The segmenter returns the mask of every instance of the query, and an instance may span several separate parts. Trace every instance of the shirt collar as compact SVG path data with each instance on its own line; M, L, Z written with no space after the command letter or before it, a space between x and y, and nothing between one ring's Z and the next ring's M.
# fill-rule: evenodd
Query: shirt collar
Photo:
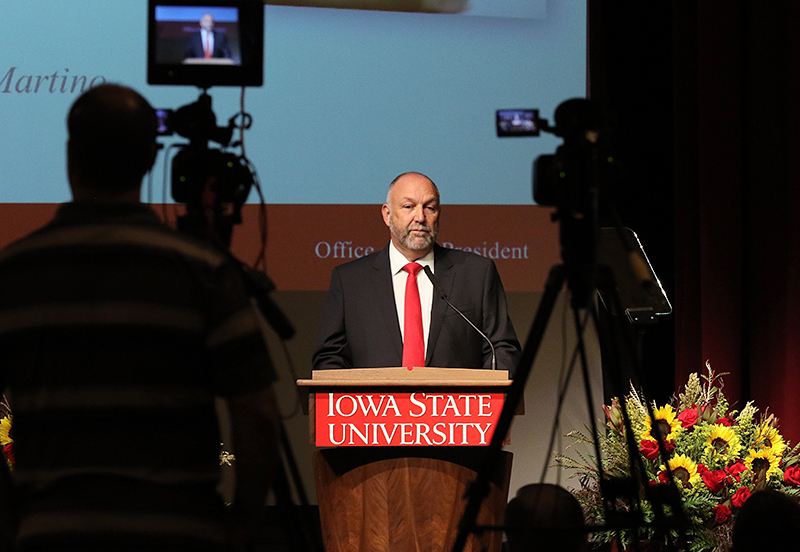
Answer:
M389 252L390 268L393 275L398 274L409 261L396 247L393 242L390 242ZM434 261L434 252L432 248L425 256L414 261L424 266L429 266L435 274Z

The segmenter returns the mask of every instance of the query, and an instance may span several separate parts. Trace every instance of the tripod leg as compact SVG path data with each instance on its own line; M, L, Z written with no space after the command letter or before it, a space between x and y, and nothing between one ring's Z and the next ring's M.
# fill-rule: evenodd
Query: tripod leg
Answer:
M656 439L670 481L668 490L664 490L663 497L649 496L655 518L655 525L663 528L672 527L677 533L678 547L682 548L686 542L685 528L688 523L668 460L663 439L656 435ZM643 388L645 380L642 376L642 365L632 333L628 332L620 337L614 333L621 330L610 324L607 329L610 334L606 339L611 343L612 359L611 364L613 385L621 397L624 391L624 386L620 363L623 357L620 347L625 347L627 356L631 363L631 372ZM621 405L625 422L626 440L628 444L631 474L637 481L640 488L645 489L646 494L654 494L653 490L644 478L645 471L637 445L637 441L632 431L627 410L623 401ZM613 274L607 269L601 284L601 291L610 299L616 312L622 312L621 300L613 281ZM654 422L653 406L646 398L650 395L645 387L643 394L649 417ZM599 331L599 314L593 309L593 319ZM669 514L663 510L663 506L669 506Z
M482 502L488 495L491 475L497 463L504 439L508 432L518 406L524 394L526 383L559 294L565 282L565 273L563 265L556 265L549 273L544 293L529 333L519 362L491 441L475 479L468 488L466 494L468 501L459 524L459 531L451 552L459 552L463 551L468 535L475 531L477 519Z
M574 320L583 380L587 408L589 412L589 421L592 434L598 473L601 478L604 472L602 464L602 456L599 442L597 438L598 434L597 422L595 418L595 411L589 372L584 335L586 330L580 319L579 312L577 309L573 309ZM607 500L604 500L604 509L608 518L608 513L612 506ZM588 307L594 315L595 311L593 305ZM596 320L596 316L592 317Z
M285 426L282 425L281 438L282 450L288 472L294 485L294 489L299 501L299 521L303 529L304 539L304 547L299 550L311 552L309 551L323 552L324 548L319 528L319 519L312 518L309 503L293 450L286 431Z
M279 520L286 536L289 549L293 552L323 552L324 548L318 528L318 520L312 519L308 500L291 445L285 427L281 421L280 431L282 462L275 481L274 490ZM294 489L301 504L296 505L292 498L290 482L294 484Z

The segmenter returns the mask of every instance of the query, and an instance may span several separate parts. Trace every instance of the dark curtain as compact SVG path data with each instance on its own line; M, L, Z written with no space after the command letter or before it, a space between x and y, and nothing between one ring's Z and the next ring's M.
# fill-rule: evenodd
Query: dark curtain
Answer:
M660 401L693 372L702 372L707 360L715 371L730 373L724 378L726 396L740 408L749 400L779 417L782 433L794 443L800 440L800 261L797 249L800 236L800 112L798 78L800 71L800 3L790 0L621 3L612 1L590 0L590 94L612 114L617 125L621 155L632 157L631 170L648 190L629 188L619 206L624 221L639 232L655 269L666 285L674 310L645 345L645 369L654 398Z

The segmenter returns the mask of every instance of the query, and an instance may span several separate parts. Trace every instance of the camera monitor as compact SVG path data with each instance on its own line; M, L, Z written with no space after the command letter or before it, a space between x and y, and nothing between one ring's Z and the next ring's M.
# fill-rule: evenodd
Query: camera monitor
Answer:
M217 0L210 4L201 4L194 0L148 0L148 84L191 85L206 88L213 86L261 86L263 82L263 56L264 10L263 1L254 0Z
M540 131L540 126L539 111L536 109L502 109L496 111L496 131L498 137L538 136Z

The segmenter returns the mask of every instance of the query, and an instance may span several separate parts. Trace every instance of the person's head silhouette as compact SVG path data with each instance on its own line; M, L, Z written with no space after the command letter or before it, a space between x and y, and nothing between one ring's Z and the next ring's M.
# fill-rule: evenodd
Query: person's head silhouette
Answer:
M515 498L510 501L505 512L505 521L508 543L510 552L531 552L535 551L560 552L581 552L586 550L588 540L587 534L583 529L584 521L582 509L577 500L564 488L551 484L530 484L519 489Z

